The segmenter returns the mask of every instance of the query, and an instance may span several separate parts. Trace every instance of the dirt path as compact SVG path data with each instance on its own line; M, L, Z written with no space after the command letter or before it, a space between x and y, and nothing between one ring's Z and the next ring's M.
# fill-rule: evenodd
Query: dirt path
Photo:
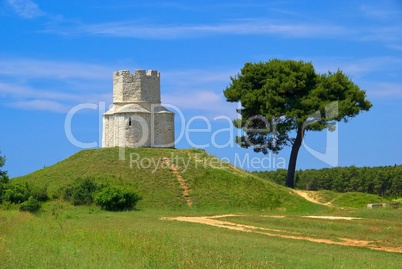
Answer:
M319 201L312 195L315 192L311 191L297 190L293 190L293 192L307 200L313 203L314 203L327 206L334 206L330 203L332 202L323 203Z
M178 171L178 169L176 165L171 163L170 162L168 158L164 157L163 160L166 165L170 167L170 169L172 172L176 177L179 183L182 190L182 194L184 199L185 199L187 205L190 207L192 206L192 202L189 196L189 192L190 190L187 185L186 181L182 177Z
M177 221L181 221L201 224L233 230L244 232L250 232L264 235L272 237L277 237L289 239L309 241L311 242L345 246L363 247L375 250L391 252L398 253L402 253L402 247L390 247L382 246L378 245L378 242L362 240L358 240L346 238L340 238L336 241L328 239L322 238L316 238L300 235L300 233L285 230L273 229L248 225L239 224L227 221L219 220L219 218L226 217L237 216L241 215L219 215L217 216L186 217L185 216L175 217L169 217L161 218L162 220Z

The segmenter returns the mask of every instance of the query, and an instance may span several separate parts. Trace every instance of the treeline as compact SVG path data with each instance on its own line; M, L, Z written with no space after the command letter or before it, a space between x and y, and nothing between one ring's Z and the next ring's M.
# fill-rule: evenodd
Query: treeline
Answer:
M354 166L329 168L320 169L298 170L295 175L295 188L306 190L330 190L340 192L361 192L378 195L384 197L392 197L394 198L402 196L402 165L394 165L396 166L374 167L363 167L359 168ZM277 171L255 172L258 176L271 180L281 185L285 185L287 169L278 169Z

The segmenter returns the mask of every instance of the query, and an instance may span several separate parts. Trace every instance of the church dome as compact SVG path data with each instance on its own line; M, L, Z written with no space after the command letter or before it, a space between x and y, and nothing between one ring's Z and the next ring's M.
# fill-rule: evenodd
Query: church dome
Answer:
M158 105L153 107L153 111L156 113L174 113L168 110L168 109L161 105Z
M114 112L115 114L126 113L150 113L150 111L149 111L140 105L136 104L128 104L118 109Z
M115 112L115 108L113 105L113 107L109 109L106 113L103 114L105 115L113 115Z

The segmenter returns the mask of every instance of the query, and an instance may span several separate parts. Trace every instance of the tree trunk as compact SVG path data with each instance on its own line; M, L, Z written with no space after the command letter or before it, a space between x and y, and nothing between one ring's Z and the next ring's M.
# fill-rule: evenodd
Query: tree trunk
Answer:
M286 186L292 188L294 188L294 178L298 153L301 145L302 143L304 131L301 125L298 127L296 138L293 144L290 157L287 174L286 182Z

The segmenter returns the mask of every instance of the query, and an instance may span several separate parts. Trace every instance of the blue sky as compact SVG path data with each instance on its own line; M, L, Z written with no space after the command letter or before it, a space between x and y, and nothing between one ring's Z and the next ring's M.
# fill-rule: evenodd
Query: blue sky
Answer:
M72 117L71 132L78 141L99 143L102 104L110 105L112 98L112 73L118 70L155 69L161 72L162 102L175 105L183 112L185 123L176 117L176 136L189 129L203 128L203 132L191 132L177 143L178 149L204 144L207 151L221 158L244 160L245 156L252 158L266 158L262 170L276 168L274 161L288 160L290 149L270 157L231 145L222 148L234 130L212 134L224 128L232 128L224 118L236 118L236 104L227 103L222 92L245 63L264 61L274 58L311 61L319 73L342 70L367 93L367 97L374 105L370 111L359 115L346 124L338 125L337 164L341 166L372 166L401 164L402 68L402 1L169 1L86 1L0 0L0 117L1 121L0 149L7 158L6 169L11 177L19 176L53 164L81 150L67 139L64 125L68 111L79 104L90 103L99 109L83 109ZM329 167L302 146L298 160L297 169ZM326 131L318 133L308 133L305 141L307 146L318 152L325 153L327 135ZM212 127L207 131L207 123L199 117L207 117ZM242 168L249 170L260 170L250 166Z

